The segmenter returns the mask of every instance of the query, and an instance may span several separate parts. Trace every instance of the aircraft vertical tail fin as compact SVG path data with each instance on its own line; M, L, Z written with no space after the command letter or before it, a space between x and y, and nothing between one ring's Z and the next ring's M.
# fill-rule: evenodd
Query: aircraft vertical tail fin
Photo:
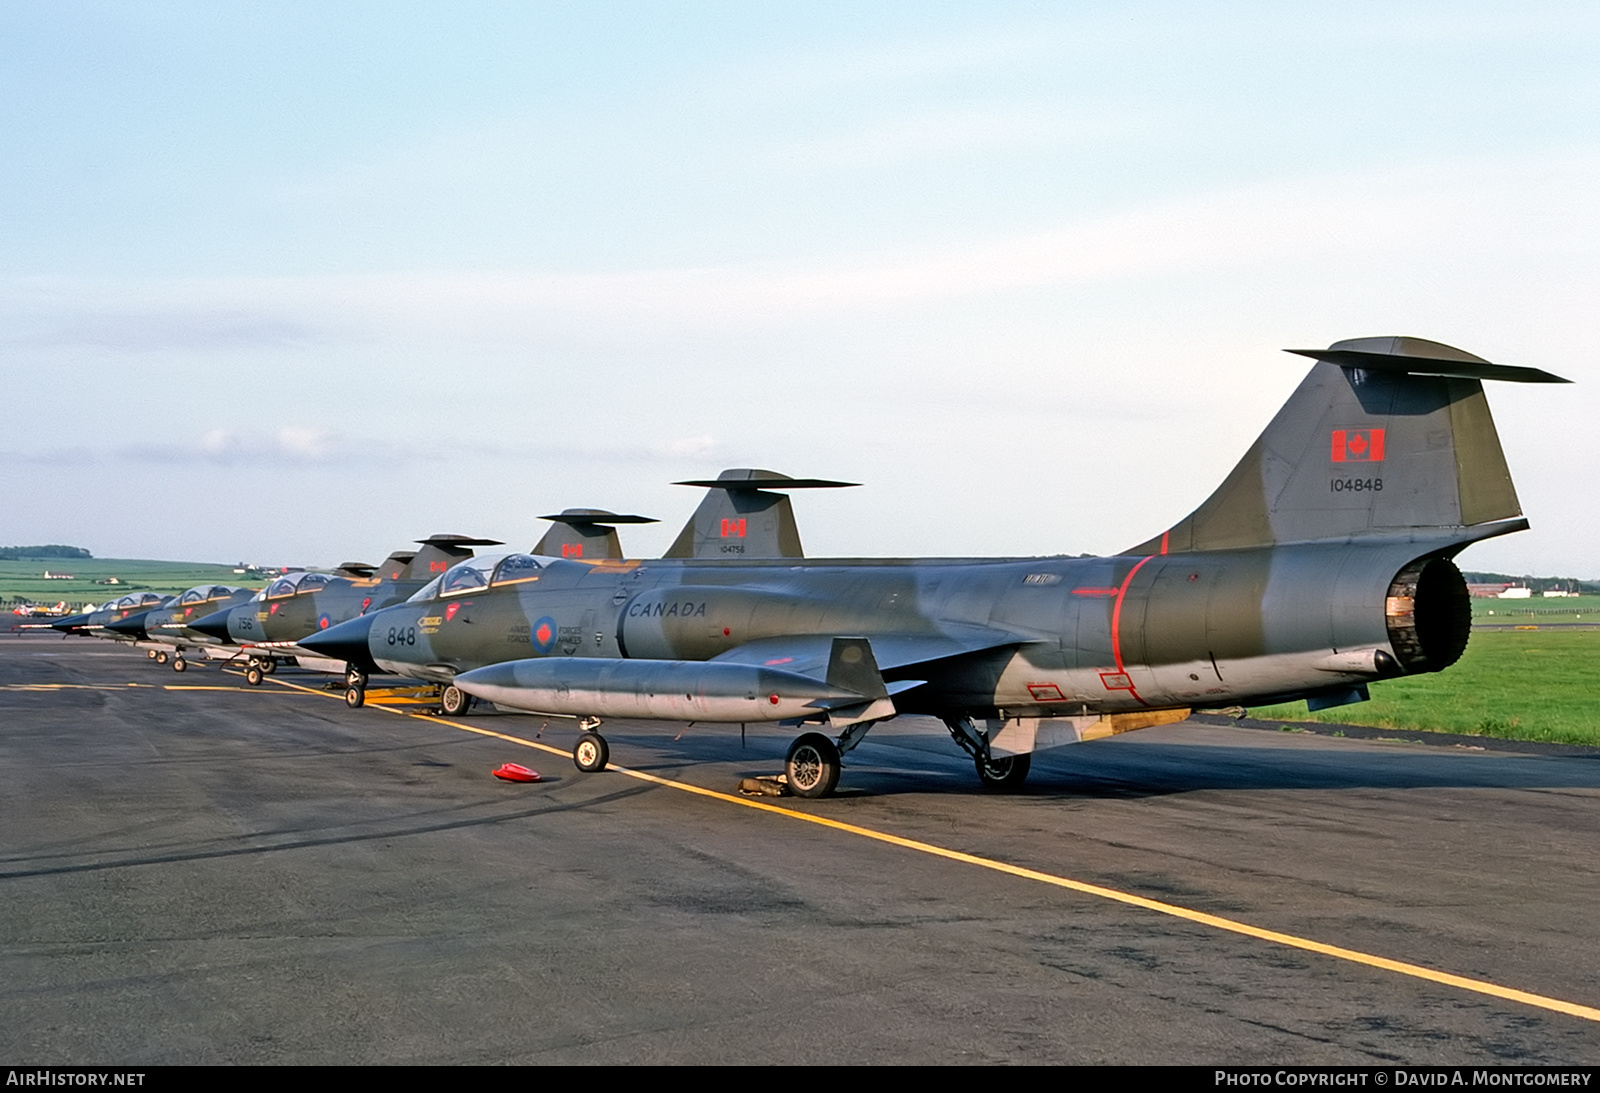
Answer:
M1176 553L1405 533L1416 529L1460 530L1474 527L1491 535L1526 527L1481 383L1484 378L1522 382L1569 382L1537 369L1494 364L1453 347L1407 336L1343 340L1324 350L1289 350L1318 362L1221 486L1199 508L1168 531L1130 549L1129 554Z
M724 470L716 480L691 480L674 484L704 487L709 491L663 558L801 558L803 551L789 496L784 491L806 488L841 488L858 484L818 479L795 479L766 469L741 468Z
M382 579L391 580L401 579L406 573L417 552L401 550L391 553L386 560L377 567L376 576Z
M656 523L655 519L636 515L619 515L604 510L586 509L567 509L558 514L539 517L554 524L540 539L531 552L542 556L581 559L619 560L624 558L615 524Z
M437 534L416 542L422 547L408 563L404 576L410 579L426 579L443 572L456 563L473 556L473 547L482 546L501 545L501 541L484 539L452 534Z

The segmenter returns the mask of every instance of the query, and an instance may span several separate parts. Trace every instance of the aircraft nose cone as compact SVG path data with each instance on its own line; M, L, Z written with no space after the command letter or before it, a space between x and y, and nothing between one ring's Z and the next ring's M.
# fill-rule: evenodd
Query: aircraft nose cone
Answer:
M150 611L136 613L125 618L106 622L106 629L116 633L128 635L141 639L147 638L146 621Z
M298 640L297 644L302 648L329 659L341 660L370 671L377 667L372 661L368 646L368 636L376 615L365 615L336 625Z
M189 628L210 637L226 643L232 642L228 629L228 620L232 609L226 609L205 616L189 623Z

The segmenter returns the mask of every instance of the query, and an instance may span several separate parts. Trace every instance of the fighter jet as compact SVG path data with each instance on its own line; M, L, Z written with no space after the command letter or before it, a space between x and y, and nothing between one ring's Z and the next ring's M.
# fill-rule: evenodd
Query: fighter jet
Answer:
M431 574L440 574L472 554L473 546L500 545L499 541L456 535L435 535L419 542L422 550L392 553L381 567L349 562L332 573L301 571L280 576L247 603L207 615L189 624L192 631L240 646L247 658L245 681L256 686L287 657L316 657L297 644L301 639L370 611L401 602L426 584ZM349 682L364 684L366 675L350 671Z
M847 487L857 484L818 479L797 479L767 469L735 468L724 471L717 479L675 483L705 488L708 492L663 558L722 559L803 558L802 544L786 490ZM513 557L532 559L536 569L540 558L582 559L591 563L617 563L623 558L615 530L607 526L620 523L652 523L653 519L637 516L620 516L602 510L569 509L558 515L541 517L557 523L528 554ZM442 672L424 663L400 669L397 673L439 684L440 707L447 714L464 713L472 699L449 684L457 668ZM453 594L484 586L508 555L488 555L452 570L447 582ZM352 682L345 697L353 709L364 704L364 680L373 667L366 657L352 659L346 673ZM510 562L500 574L498 586L516 583L510 574L519 563ZM314 634L301 646L320 649L326 644ZM425 589L418 597L433 594Z
M149 658L161 664L170 663L175 672L184 672L188 666L185 652L199 648L219 648L231 644L212 635L193 630L190 624L215 613L248 603L257 595L257 590L224 585L201 585L188 590L166 605L135 613L106 624L106 630L130 637L138 647L145 647Z
M110 624L170 603L177 597L149 592L137 592L125 595L88 612L63 618L51 624L51 628L70 634L86 635L130 643L137 640L130 635L108 629Z
M1292 350L1318 362L1220 487L1189 516L1114 557L978 560L703 561L696 559L586 566L521 554L457 565L407 603L324 632L314 645L329 656L450 682L444 693L475 696L505 707L585 719L573 760L584 771L604 769L609 749L596 730L602 717L826 726L795 738L785 761L790 790L803 797L824 797L836 788L842 759L877 722L905 712L939 716L989 789L1020 787L1035 751L1184 719L1193 711L1306 699L1313 710L1364 700L1376 680L1444 669L1460 658L1469 637L1471 603L1454 555L1473 542L1527 528L1480 381L1567 382L1537 369L1500 365L1446 345L1405 336L1340 341L1325 350Z

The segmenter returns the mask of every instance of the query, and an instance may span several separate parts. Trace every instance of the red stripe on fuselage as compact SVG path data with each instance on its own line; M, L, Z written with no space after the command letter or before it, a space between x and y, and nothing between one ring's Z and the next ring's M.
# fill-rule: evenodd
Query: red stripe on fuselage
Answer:
M1120 618L1126 593L1134 576L1144 564L1157 555L1151 555L1143 558L1131 568L1118 589L1113 611L1111 630L1112 649L1117 673L1127 675L1120 646ZM1143 705L1150 705L1138 695L1130 675L1128 677L1130 685L1128 689L1132 696Z

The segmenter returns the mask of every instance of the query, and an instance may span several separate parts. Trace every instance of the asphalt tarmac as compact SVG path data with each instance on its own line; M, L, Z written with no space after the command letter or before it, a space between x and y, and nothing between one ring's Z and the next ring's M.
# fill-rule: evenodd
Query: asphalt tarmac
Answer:
M671 1062L813 1065L836 1062L1317 1064L1596 1063L1600 1053L1600 777L1595 754L1550 756L1187 723L1038 755L1025 794L989 796L936 722L910 718L877 727L850 757L836 799L742 801L734 790L742 776L779 772L788 731L708 727L605 726L618 770L583 776L565 756L573 726L493 711L451 721L346 706L308 674L283 672L258 689L211 665L179 675L102 642L30 635L0 639L0 1055L13 1064ZM541 770L540 785L501 783L489 771L508 760Z

